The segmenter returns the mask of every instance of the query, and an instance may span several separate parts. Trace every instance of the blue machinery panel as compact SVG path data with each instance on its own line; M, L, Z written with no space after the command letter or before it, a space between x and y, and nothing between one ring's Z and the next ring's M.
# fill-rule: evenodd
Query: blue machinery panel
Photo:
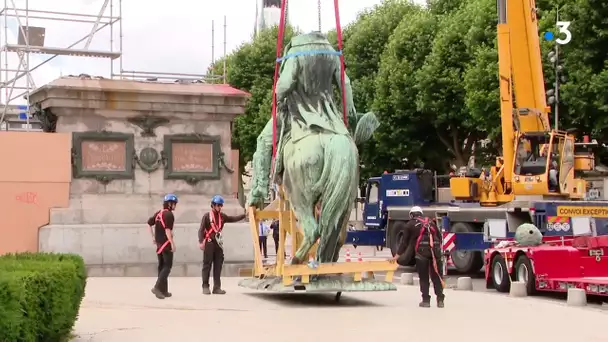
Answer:
M363 221L368 230L348 232L346 243L361 246L386 246L386 229L389 211L389 207L401 207L404 211L415 205L428 208L438 204L429 197L427 189L433 183L429 181L429 174L410 170L404 170L392 174L386 173L378 177L368 179L368 188L363 215ZM594 217L597 235L608 235L608 201L539 201L531 204L534 213L532 223L536 225L545 236L557 237L562 236L572 236L570 217L575 215L562 214L561 225L555 223L554 217L559 216L558 207L576 208L585 207L589 210L589 216ZM486 242L482 232L455 233L455 244L457 250L481 251L490 247L490 243ZM444 232L450 232L450 220L446 215L438 224L443 228ZM461 207L462 212L467 212L468 205L461 203L448 204ZM373 198L369 199L371 186L376 187ZM568 224L564 224L563 217L568 217ZM400 219L407 219L407 214L402 214ZM514 238L514 233L508 233L508 238ZM469 218L476 222L474 214Z
M370 230L351 231L347 232L347 237L345 243L360 246L380 246L384 247L386 244L386 231L383 229L368 229Z

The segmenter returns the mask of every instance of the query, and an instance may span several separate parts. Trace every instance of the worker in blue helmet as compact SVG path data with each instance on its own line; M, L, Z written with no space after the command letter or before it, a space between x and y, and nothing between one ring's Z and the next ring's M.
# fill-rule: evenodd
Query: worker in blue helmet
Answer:
M224 200L220 195L215 195L211 200L211 211L203 215L198 233L199 246L203 253L202 282L203 294L207 295L212 294L224 294L226 293L221 287L221 282L220 277L224 258L222 232L225 223L231 223L240 221L244 219L246 215L229 216L222 212L224 204ZM214 284L212 292L210 289L210 274L213 265L213 280Z
M174 218L173 212L177 206L178 200L177 196L173 194L166 194L163 199L163 208L149 218L148 223L153 242L156 246L156 251L158 259L158 277L155 285L151 291L158 299L162 299L173 296L168 290L168 277L171 271L173 263L173 256L176 249L173 238Z

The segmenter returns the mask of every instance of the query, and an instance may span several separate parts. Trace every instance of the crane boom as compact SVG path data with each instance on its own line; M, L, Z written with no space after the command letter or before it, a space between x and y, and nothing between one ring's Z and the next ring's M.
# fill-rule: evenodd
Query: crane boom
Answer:
M547 106L539 38L536 11L535 0L498 0L498 6L506 6L506 22L498 25L507 25L509 29L513 82L516 88L515 95L516 116L518 117L519 124L518 129L521 133L551 131L548 115L550 110Z

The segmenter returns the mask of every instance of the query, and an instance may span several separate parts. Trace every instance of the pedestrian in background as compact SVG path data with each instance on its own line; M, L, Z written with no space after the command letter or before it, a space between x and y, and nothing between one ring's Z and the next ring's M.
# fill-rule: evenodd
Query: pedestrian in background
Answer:
M279 243L280 245L279 225L279 221L280 220L276 219L271 223L271 226L270 226L272 230L273 238L275 245L275 250L278 257Z
M260 221L258 229L259 235L260 252L263 254L264 258L268 258L267 247L267 238L269 234L270 229L265 222L266 221Z

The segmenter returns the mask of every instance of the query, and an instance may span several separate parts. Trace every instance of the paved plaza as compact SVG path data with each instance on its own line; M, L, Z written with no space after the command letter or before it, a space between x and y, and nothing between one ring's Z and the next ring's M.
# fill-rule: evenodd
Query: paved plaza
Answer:
M199 342L208 340L237 341L299 342L319 339L334 341L374 341L380 338L395 341L417 342L450 341L484 342L541 341L581 341L597 342L608 341L608 331L602 327L608 319L608 311L592 307L581 308L567 307L565 303L534 298L513 298L495 293L446 290L446 308L418 309L419 295L417 287L398 285L398 291L379 293L356 293L344 294L340 303L334 303L333 295L282 295L258 292L238 287L239 278L224 278L223 282L228 295L201 295L199 278L170 278L170 287L173 297L163 300L157 299L149 292L155 278L90 278L78 321L75 327L75 341L164 341Z

